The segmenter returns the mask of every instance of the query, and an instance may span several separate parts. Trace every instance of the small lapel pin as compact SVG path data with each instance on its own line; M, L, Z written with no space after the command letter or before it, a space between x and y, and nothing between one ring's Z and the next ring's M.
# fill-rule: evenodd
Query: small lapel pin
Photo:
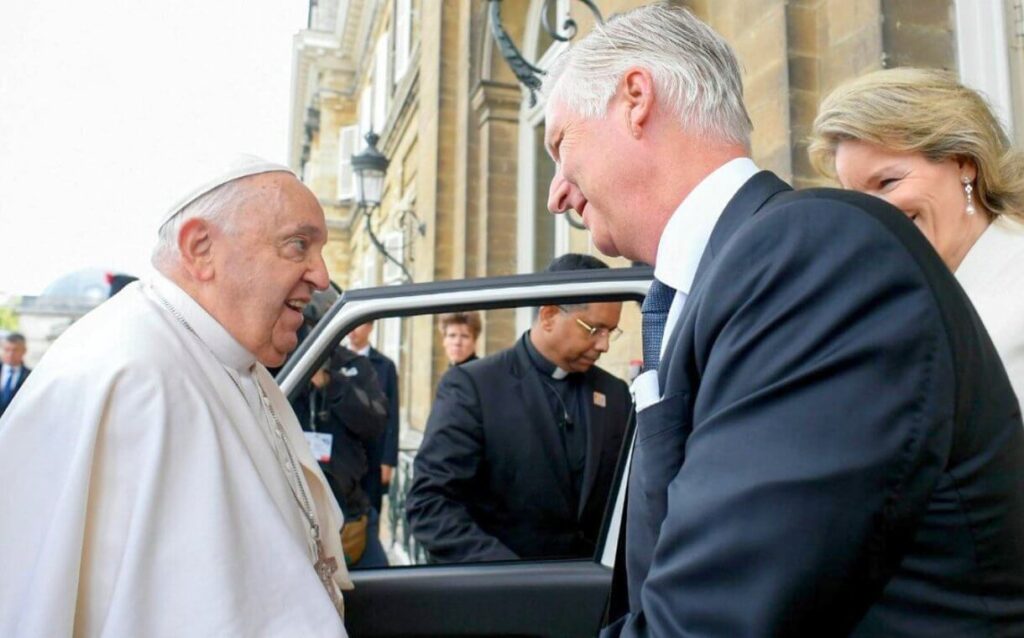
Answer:
M606 397L603 393L596 391L593 394L593 403L601 408L606 407Z

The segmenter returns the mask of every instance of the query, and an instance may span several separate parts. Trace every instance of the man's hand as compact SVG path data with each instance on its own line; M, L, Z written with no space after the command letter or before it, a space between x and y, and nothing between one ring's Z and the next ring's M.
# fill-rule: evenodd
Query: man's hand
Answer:
M381 465L381 482L382 486L386 487L390 485L392 479L394 467L389 465Z
M327 386L330 381L330 375L326 370L321 368L312 376L311 383L318 389L322 389Z

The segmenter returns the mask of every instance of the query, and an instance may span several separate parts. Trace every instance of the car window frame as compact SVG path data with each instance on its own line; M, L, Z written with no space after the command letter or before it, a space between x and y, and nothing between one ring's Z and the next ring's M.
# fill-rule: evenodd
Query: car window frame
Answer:
M302 383L306 383L330 350L352 329L365 322L385 317L405 317L463 310L479 310L520 307L588 300L642 301L653 279L653 270L648 267L625 268L558 272L368 288L344 292L281 369L276 378L284 394L290 397ZM610 569L614 568L635 435L635 427L631 416L625 434L628 450L616 473L611 516L606 516L595 556L579 560L598 563ZM508 562L512 565L553 562L549 560L523 561ZM396 571L393 567L361 571Z

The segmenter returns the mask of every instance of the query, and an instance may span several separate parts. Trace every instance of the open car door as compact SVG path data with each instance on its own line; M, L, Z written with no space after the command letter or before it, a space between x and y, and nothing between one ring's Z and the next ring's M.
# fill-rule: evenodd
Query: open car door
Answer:
M579 559L434 565L409 549L412 539L403 542L402 493L408 482L393 481L389 513L392 545L409 565L351 571L356 590L346 593L346 626L353 637L392 636L594 636L598 630L609 596L633 432L631 424L624 424L625 434L595 556ZM424 334L436 341L432 315L443 312L477 310L517 317L515 337L527 323L533 306L623 300L623 325L635 324L634 338L626 339L617 361L639 359L639 306L653 276L649 268L578 271L373 288L345 292L330 309L278 375L278 381L289 398L306 385L316 369L352 328L370 320L391 321L398 331L399 357L410 357L408 342L416 335L423 350ZM399 363L399 376L412 373L414 365ZM416 331L416 320L431 327ZM414 447L402 453L415 455ZM627 318L627 308L636 318Z

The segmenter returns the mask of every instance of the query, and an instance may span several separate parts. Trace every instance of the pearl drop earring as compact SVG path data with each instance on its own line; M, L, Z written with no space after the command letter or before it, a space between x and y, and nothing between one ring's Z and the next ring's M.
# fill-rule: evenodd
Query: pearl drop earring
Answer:
M970 180L967 176L963 176L961 180L962 181L966 198L966 213L969 215L974 215L976 211L973 200L973 187Z

